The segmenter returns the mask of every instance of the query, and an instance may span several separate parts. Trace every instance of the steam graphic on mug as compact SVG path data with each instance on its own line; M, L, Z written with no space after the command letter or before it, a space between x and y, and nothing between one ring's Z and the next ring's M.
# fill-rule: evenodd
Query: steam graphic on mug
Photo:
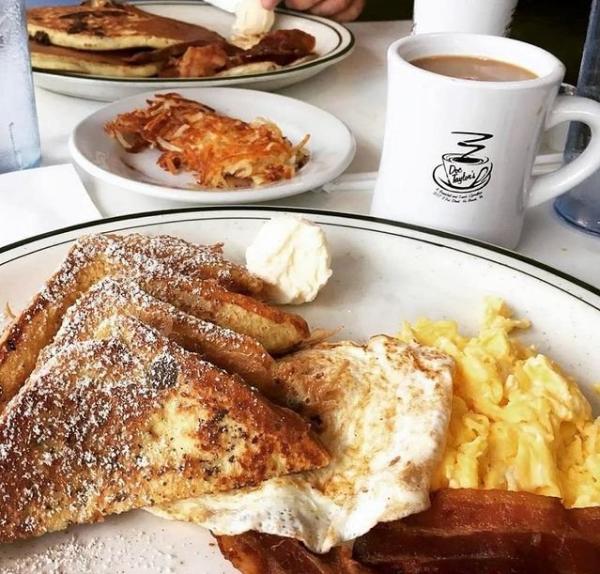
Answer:
M442 155L442 163L435 167L432 175L435 183L439 186L439 194L442 198L453 201L452 199L473 201L482 197L481 190L490 183L493 165L489 158L481 153L486 147L482 142L492 139L493 135L488 133L455 131L451 134L463 136L471 136L458 142L457 146L468 150L464 152L450 152Z

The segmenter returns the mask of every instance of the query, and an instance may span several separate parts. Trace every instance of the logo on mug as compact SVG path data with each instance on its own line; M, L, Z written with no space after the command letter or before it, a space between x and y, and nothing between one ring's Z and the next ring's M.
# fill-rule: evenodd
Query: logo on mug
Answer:
M438 185L435 195L447 201L458 203L462 203L475 201L483 197L483 190L490 183L493 165L489 158L481 153L486 147L482 142L493 138L492 134L476 132L457 132L451 134L471 136L458 142L458 147L469 148L464 153L458 152L446 153L442 155L442 162L434 168L432 175L434 182Z

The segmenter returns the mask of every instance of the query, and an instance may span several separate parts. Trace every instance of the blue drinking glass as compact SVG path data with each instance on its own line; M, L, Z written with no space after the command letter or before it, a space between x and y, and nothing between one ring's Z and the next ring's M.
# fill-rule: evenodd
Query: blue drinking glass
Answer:
M586 231L600 235L600 169L580 184L555 200L554 207L557 213L568 222ZM600 4L599 0L593 0L587 34L577 87L577 95L600 101ZM590 137L587 127L577 123L571 126L565 152L565 161L569 162L580 154L586 146Z

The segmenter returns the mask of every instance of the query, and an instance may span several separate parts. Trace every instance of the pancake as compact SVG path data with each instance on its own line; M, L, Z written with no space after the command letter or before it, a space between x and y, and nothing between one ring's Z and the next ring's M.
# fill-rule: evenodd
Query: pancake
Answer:
M164 48L178 43L203 41L207 43L224 42L224 38L217 33L200 26L163 17L148 13L130 5L111 4L107 2L77 6L54 6L34 8L27 11L28 28L29 36L43 39L45 43L68 48L109 51L131 48Z
M43 44L30 39L29 44L32 66L37 69L66 71L101 76L125 77L142 78L155 76L162 67L161 62L148 62L141 64L130 64L125 60L140 51L135 49L107 51L88 51Z

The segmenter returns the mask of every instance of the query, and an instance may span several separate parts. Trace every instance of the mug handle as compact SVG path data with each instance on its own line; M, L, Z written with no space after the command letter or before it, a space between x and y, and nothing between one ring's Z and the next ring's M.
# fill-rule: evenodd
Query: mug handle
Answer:
M550 112L546 121L545 129L549 129L561 123L571 121L578 121L587 124L591 131L591 138L585 150L573 161L554 172L536 178L531 186L527 203L528 207L536 206L571 189L591 175L600 168L600 103L590 99L576 96L559 96L552 111Z

